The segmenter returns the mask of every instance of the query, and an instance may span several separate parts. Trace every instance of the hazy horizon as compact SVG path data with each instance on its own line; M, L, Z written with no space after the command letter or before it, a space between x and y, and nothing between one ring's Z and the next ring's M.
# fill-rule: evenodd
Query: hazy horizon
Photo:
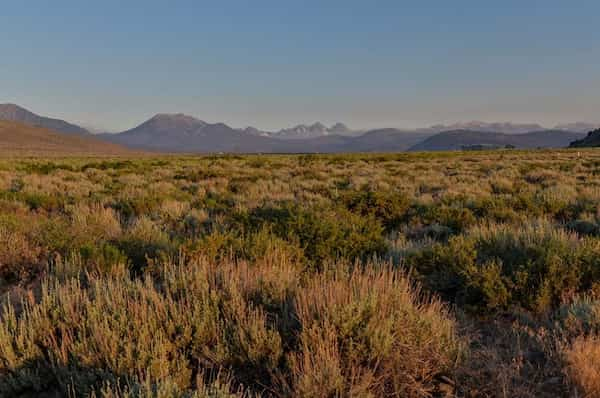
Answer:
M0 23L2 60L0 64L3 102L13 102L42 115L56 117L97 130L120 131L132 128L157 113L184 113L209 122L223 122L234 127L250 126L269 131L319 121L327 125L340 121L355 129L385 127L412 128L477 120L492 122L538 123L546 127L578 121L598 123L600 79L595 68L600 62L600 31L596 28L600 4L590 1L579 1L576 7L558 0L546 1L487 3L464 1L427 6L398 1L380 1L376 5L355 1L308 2L285 4L268 0L259 4L237 1L214 4L185 1L168 4L156 1L132 1L125 4L113 0L85 5L75 1L11 3L4 5Z

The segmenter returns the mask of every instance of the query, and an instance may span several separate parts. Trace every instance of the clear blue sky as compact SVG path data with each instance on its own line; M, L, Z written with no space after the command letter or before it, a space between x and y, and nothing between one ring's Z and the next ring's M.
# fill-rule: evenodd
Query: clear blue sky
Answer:
M250 125L270 129L319 120L326 123L342 121L356 127L411 126L472 120L554 123L576 121L600 122L600 2L555 0L455 1L300 1L152 1L69 1L5 1L0 7L0 102L15 102L41 114L52 115L83 124L114 130L129 128L158 112L184 112L208 121L223 121L235 127Z

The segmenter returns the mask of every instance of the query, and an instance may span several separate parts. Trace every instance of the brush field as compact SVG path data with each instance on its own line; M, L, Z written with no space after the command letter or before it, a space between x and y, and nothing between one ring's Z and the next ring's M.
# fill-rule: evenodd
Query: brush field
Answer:
M600 397L600 151L505 151L480 152L348 155L149 156L136 158L5 158L0 164L0 397L259 397Z

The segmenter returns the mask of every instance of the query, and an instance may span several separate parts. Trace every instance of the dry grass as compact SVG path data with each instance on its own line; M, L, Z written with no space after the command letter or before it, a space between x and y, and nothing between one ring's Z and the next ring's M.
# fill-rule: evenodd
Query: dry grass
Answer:
M576 386L582 397L596 397L600 396L600 338L596 336L580 337L565 351L565 359L567 363L566 372L572 383Z
M414 290L405 276L384 266L380 269L372 268L362 272L353 271L348 275L337 271L333 276L319 275L298 295L297 304L298 319L302 325L302 332L300 336L301 352L292 355L291 364L294 381L293 395L302 397L321 396L391 396L424 397L435 394L441 376L452 376L463 352L463 348L456 334L454 322L450 319L446 309L439 301L419 298L419 292Z

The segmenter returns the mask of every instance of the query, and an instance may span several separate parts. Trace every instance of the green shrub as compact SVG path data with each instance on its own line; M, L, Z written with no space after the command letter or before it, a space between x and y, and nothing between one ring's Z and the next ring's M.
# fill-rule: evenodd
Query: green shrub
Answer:
M375 191L364 189L360 191L350 192L343 195L342 199L349 210L364 216L373 216L381 222L387 230L397 229L405 218L405 214L409 207L410 203L407 197L399 193L389 192Z
M332 262L340 258L365 260L375 255L382 255L388 249L383 234L383 226L372 216L361 216L344 209L310 208L304 208L297 206L287 206L279 208L267 207L258 208L247 214L239 214L236 221L242 229L253 230L268 228L276 235L302 248L311 268L320 270L326 262Z
M460 237L451 237L447 244L441 243L436 243L430 246L409 253L404 260L404 265L409 269L417 271L423 284L431 290L440 294L445 298L454 301L460 301L466 294L469 284L467 279L469 271L476 267L476 261L477 253L474 241Z
M568 336L573 337L583 334L596 334L600 333L600 301L594 299L590 297L579 297L571 302L563 305L555 312L555 319L561 331L565 332Z
M521 229L504 226L494 226L475 230L467 237L451 237L447 243L438 243L411 251L405 256L404 265L417 271L425 286L446 298L477 311L501 310L516 306L543 313L557 307L562 301L579 292L585 292L598 287L597 282L600 277L600 246L592 241L579 242L576 238L548 224L541 223Z
M127 222L137 217L149 216L156 212L162 201L156 197L136 197L134 198L122 198L115 201L111 206L119 215L124 222Z
M123 267L127 268L129 260L127 256L120 250L116 247L109 243L104 243L99 246L89 245L84 246L79 249L79 254L86 266L88 272L96 272L102 274L119 274Z

